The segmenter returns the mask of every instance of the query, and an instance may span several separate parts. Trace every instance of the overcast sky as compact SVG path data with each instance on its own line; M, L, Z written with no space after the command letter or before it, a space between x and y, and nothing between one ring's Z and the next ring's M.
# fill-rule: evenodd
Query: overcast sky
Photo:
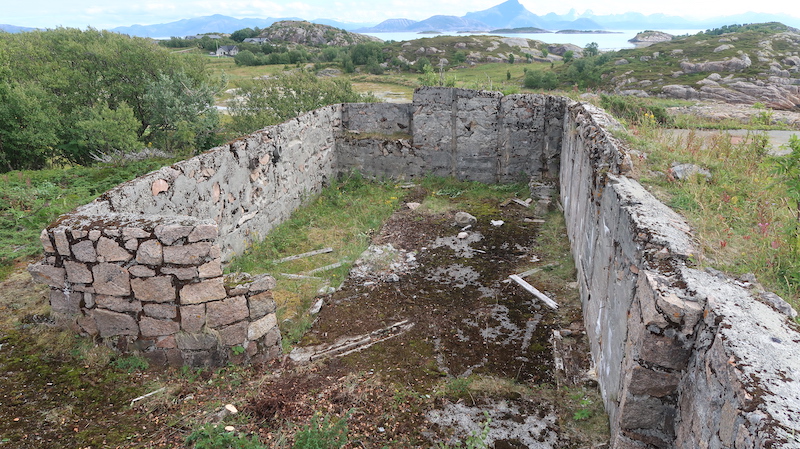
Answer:
M97 28L109 28L139 24L145 25L170 22L182 19L209 15L217 13L238 18L297 17L309 20L323 18L347 22L378 22L392 18L422 20L437 14L462 16L468 12L484 10L503 2L503 0L299 0L293 1L263 0L36 0L32 1L17 1L3 8L0 14L0 23L20 26L50 28L59 26L84 28L90 26ZM776 13L800 17L800 5L794 0L763 0L756 2L749 0L708 1L686 0L657 1L625 0L571 0L564 3L540 0L519 0L527 9L540 16L550 12L563 14L574 8L580 13L590 9L596 14L639 12L646 14L660 13L696 18L702 18L751 12Z

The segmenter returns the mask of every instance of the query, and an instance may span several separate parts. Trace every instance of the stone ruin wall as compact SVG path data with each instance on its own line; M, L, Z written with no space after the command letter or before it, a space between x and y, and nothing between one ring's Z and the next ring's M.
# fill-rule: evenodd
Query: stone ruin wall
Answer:
M41 234L46 259L30 268L35 278L52 286L51 303L54 312L77 331L102 338L122 350L138 350L157 362L196 365L267 359L280 353L280 340L270 291L275 281L268 276L232 283L222 279L221 264L280 222L332 177L356 168L368 176L412 178L432 174L484 182L503 182L531 178L536 182L560 180L561 197L578 274L586 325L598 378L612 426L612 448L800 447L795 431L800 428L800 336L795 325L773 307L781 300L748 284L692 268L689 262L697 250L686 222L626 175L631 165L624 148L608 133L616 124L600 110L559 97L509 94L426 87L417 91L412 105L360 104L327 107L264 130L120 186L57 221Z
M139 352L157 364L203 366L271 359L281 353L280 336L271 293L276 281L267 275L251 279L224 279L221 264L284 220L308 197L319 192L333 171L334 153L334 130L339 126L341 106L331 106L247 136L196 157L153 172L112 189L93 202L61 217L40 234L46 258L29 269L34 278L51 286L50 303L59 320L81 334L98 337L117 350Z

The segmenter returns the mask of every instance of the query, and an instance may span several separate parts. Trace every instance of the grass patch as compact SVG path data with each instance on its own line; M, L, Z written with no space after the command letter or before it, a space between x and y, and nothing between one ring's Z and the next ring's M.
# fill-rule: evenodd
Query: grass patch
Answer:
M711 266L736 276L753 272L767 289L776 292L798 309L800 305L800 257L796 243L797 226L795 205L773 175L777 160L767 156L767 138L754 133L739 143L732 143L730 137L722 132L719 137L708 140L698 139L691 133L685 138L671 137L654 123L640 123L629 135L623 136L631 148L646 152L646 157L635 158L640 179L656 196L685 217L693 227L703 255L696 260L700 267ZM680 181L671 176L670 169L674 163L693 163L708 169L712 174L711 180L701 176Z
M282 324L281 332L284 337L284 350L296 343L311 324L311 319L305 313L319 289L325 286L339 286L344 280L352 264L369 245L372 235L399 205L406 192L390 182L370 182L355 173L336 181L318 196L310 200L306 206L294 212L288 220L271 231L262 241L255 244L230 263L226 270L230 272L271 273L277 278L278 285L273 293L278 307L278 317ZM333 252L281 263L274 262L284 257L320 249L330 246ZM311 274L312 278L297 280L280 274L303 275L312 270L340 263L339 267Z
M145 161L130 162L123 165L112 165L102 164L90 167L79 166L32 171L14 171L0 175L0 182L4 186L0 193L0 281L8 275L15 260L41 254L42 248L39 239L40 232L60 215L89 202L112 187L166 165L174 161L153 159Z

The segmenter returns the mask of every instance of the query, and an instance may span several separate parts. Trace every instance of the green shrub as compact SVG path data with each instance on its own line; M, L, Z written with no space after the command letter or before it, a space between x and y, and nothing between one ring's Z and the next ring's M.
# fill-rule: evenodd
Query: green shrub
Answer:
M671 120L665 108L648 102L638 97L610 95L601 95L601 106L613 115L628 122L628 123L637 125L649 120L653 120L662 125L669 124Z
M111 365L116 368L131 373L137 371L143 371L149 369L149 364L146 359L138 356L126 356L114 360Z
M525 76L524 83L525 87L533 89L539 89L552 90L558 87L558 77L553 71L547 71L529 70Z
M343 447L347 442L347 417L341 418L333 418L327 414L323 416L316 415L312 418L310 423L295 434L295 438L294 449L337 449Z
M257 437L253 436L249 438L235 434L234 432L225 431L223 427L211 424L207 424L195 430L185 439L186 445L196 449L266 449L267 447L260 443Z

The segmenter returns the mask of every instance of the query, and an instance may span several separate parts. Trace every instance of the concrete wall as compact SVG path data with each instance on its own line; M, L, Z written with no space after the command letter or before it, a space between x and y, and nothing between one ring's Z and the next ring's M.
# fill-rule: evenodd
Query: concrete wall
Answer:
M338 167L343 171L355 169L372 176L413 178L428 175L447 176L489 183L520 181L531 179L554 181L558 175L564 114L566 99L539 95L503 95L499 93L461 89L423 88L416 90L413 104L348 105L344 108L342 137L337 144ZM365 109L370 111L371 120L365 120ZM405 138L394 133L409 134Z
M224 281L220 265L279 223L334 175L355 169L374 177L411 178L431 174L485 182L560 180L561 195L580 284L587 332L612 430L613 448L681 447L800 447L795 432L800 426L800 334L787 318L762 300L781 305L779 297L747 288L749 284L692 269L690 261L696 251L688 224L626 175L631 165L624 148L608 132L617 125L600 110L559 97L509 94L423 87L410 105L370 104L330 106L245 137L197 157L126 183L54 223L41 234L46 259L30 268L35 278L52 286L52 310L76 330L105 340L122 350L139 350L158 362L203 365L277 355L280 340L269 290L275 282L267 276L247 283Z
M691 268L691 258L697 251L688 224L636 182L626 177L630 164L623 147L609 134L615 123L603 113L587 105L569 104L563 138L560 184L568 231L577 268L586 326L612 431L612 448L709 448L800 447L800 335L795 324L777 310L786 308L774 294L757 291L755 285Z

